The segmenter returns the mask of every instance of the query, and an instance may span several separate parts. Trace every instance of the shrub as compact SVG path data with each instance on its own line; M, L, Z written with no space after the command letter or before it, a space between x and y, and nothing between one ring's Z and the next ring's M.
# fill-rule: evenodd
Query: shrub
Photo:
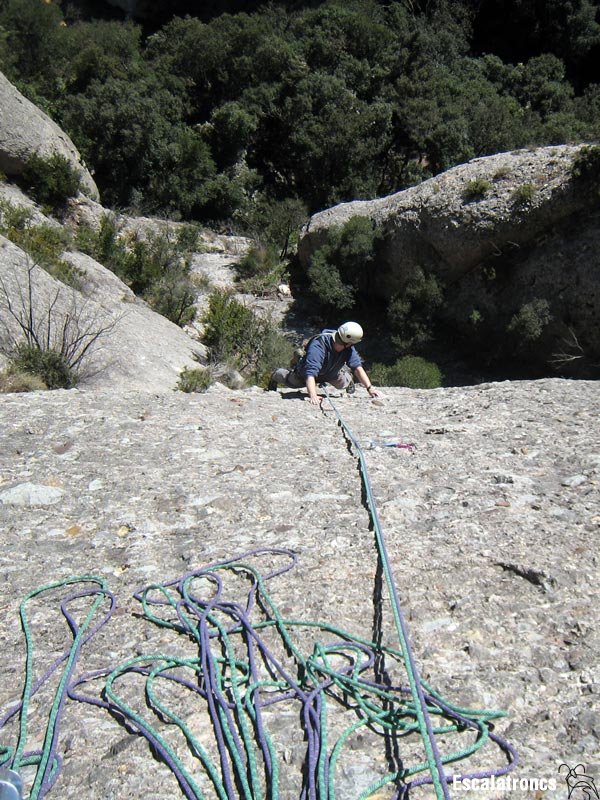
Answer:
M512 318L507 328L508 332L516 336L523 342L532 342L540 338L546 326L552 319L548 300L536 298L532 301L523 305L517 313Z
M112 332L118 320L96 309L92 310L87 303L81 304L77 293L71 290L69 299L63 297L64 288L58 288L51 297L43 299L38 297L36 283L33 276L37 265L32 263L28 269L26 279L10 284L0 276L0 352L8 358L10 368L38 376L50 388L70 388L79 382L83 369L87 367L99 342Z
M273 246L258 244L253 245L237 265L236 270L240 280L242 290L254 294L272 293L286 277L285 268Z
M18 370L14 367L11 367L0 373L0 393L22 393L36 391L47 390L48 388L42 379L36 375Z
M0 198L0 230L7 238L11 238L11 233L15 231L22 231L27 227L33 216L32 210L22 206L13 204Z
M464 190L463 195L466 201L471 201L483 199L488 193L492 187L489 181L480 178L469 181Z
M493 175L493 180L502 180L508 177L511 171L509 166L505 165L500 167Z
M63 283L74 288L80 288L83 273L74 266L60 258L61 254L70 244L70 238L63 229L44 224L40 225L31 225L31 211L22 207L0 202L0 232L28 254L33 261Z
M208 309L202 320L205 326L204 340L211 350L211 361L222 362L241 370L245 376L266 386L272 370L283 363L289 363L292 353L292 346L282 334L277 326L270 318L261 317L234 298L229 291L215 291L209 297Z
M79 189L81 180L79 173L65 157L57 153L45 158L35 154L29 158L22 173L22 179L34 198L39 202L57 208L63 205L67 199L76 195Z
M263 196L258 196L249 206L244 214L239 214L241 226L249 231L251 236L265 241L268 246L276 249L280 259L284 259L296 245L299 231L302 225L308 221L309 215L307 208L302 201L294 198L289 198L279 201L268 200Z
M262 325L260 344L252 376L256 383L263 388L267 388L273 370L280 366L289 364L293 354L293 346L276 325L267 320Z
M585 191L589 192L597 198L600 194L600 146L595 145L584 147L579 151L574 160L571 169L571 173L573 178L577 183L579 187L583 187Z
M191 255L197 246L198 230L195 226L187 225L152 234L145 239L135 236L127 241L114 217L107 215L102 218L99 230L95 233L88 228L79 229L77 243L82 249L117 275L130 287L135 294L143 297L154 310L179 326L183 326L193 321L196 315L195 301L198 293L190 272Z
M205 326L203 339L211 351L211 356L214 361L247 361L255 320L255 316L251 310L232 297L231 293L224 291L215 291L209 297L208 309L202 320Z
M324 306L336 311L350 309L354 304L356 294L368 284L375 261L376 249L381 237L381 233L368 218L356 216L351 218L342 226L330 229L327 242L314 252L308 271L308 275L311 293Z
M442 373L435 363L416 356L405 356L392 365L386 365L378 363L372 365L369 371L370 379L376 384L383 386L401 386L420 389L437 388L442 385Z
M212 375L210 370L205 368L189 368L185 367L180 374L180 377L176 387L180 391L188 393L196 393L205 392L210 386L212 382Z
M349 309L354 305L355 293L353 288L344 283L337 267L328 261L327 254L321 250L317 250L312 257L308 272L310 292L321 305L336 311L343 311Z
M511 196L513 203L517 206L523 206L531 203L536 192L536 187L529 183L525 183L515 189Z
M437 313L442 306L444 301L443 287L435 276L427 273L420 267L415 269L414 273L408 281L402 293L392 298L388 306L387 313L388 322L392 333L392 342L399 353L405 353L420 347L433 338L433 330Z
M78 381L77 373L69 364L68 359L59 351L52 349L42 349L34 344L21 343L16 348L11 360L11 365L16 371L29 374L40 379L48 389L56 389L61 388L68 389L74 387Z
M590 181L597 185L600 183L600 146L596 145L584 146L579 152L578 152L573 161L571 168L571 174L574 179L579 180Z

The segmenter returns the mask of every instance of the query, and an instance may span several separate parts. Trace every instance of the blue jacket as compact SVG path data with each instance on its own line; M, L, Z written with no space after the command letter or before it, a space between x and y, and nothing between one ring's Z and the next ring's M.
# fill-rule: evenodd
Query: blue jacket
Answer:
M335 378L346 363L352 370L362 365L362 360L354 347L346 348L340 352L335 352L334 343L335 330L325 329L311 340L308 345L306 354L300 360L295 371L305 378L312 376L319 382L324 382Z

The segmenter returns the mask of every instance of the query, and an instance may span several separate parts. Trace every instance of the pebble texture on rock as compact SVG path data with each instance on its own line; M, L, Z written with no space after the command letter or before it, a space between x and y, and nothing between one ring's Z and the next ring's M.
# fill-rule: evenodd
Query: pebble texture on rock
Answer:
M184 645L140 619L134 590L261 546L290 547L299 555L299 567L272 582L274 599L289 617L326 621L370 640L378 614L383 618L383 642L397 646L387 597L378 598L376 549L361 491L357 465L331 410L312 407L295 392L229 391L217 385L204 394L68 391L0 396L0 522L2 533L1 641L5 658L0 679L0 709L19 699L23 675L23 645L17 612L20 599L34 588L75 575L96 574L106 579L118 598L118 613L84 650L82 670L114 665L131 656ZM598 783L600 763L598 596L598 535L600 528L600 400L596 383L544 380L422 391L389 388L383 401L369 401L360 388L353 397L332 392L333 400L363 447L417 663L423 677L455 705L506 709L496 728L520 751L517 778L556 778L555 792L477 792L485 800L521 797L568 800L568 786L558 772L560 763L583 764ZM167 768L153 759L148 745L100 709L68 701L59 743L64 766L53 796L91 800L179 797L179 787ZM390 768L384 745L367 736L357 739L337 775L338 798L357 798L366 784ZM272 729L282 760L282 798L297 798L304 743L296 716L273 718ZM40 675L64 646L54 609L35 607L36 674ZM39 745L46 708L43 695L33 704L28 727ZM186 707L186 721L205 742L212 735L202 714ZM477 758L494 768L504 762L493 746ZM406 738L397 745L408 762L419 749ZM387 440L416 445L414 450L378 446ZM415 800L430 800L432 790L415 790ZM194 770L193 755L181 744L181 755ZM312 634L300 634L302 648L312 648ZM1 733L0 743L15 736L14 724Z

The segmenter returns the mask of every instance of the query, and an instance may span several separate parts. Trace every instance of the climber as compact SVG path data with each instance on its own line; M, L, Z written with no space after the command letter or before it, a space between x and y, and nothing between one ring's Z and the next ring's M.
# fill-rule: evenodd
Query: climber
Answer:
M306 346L306 351L293 369L279 368L273 372L268 389L275 390L279 384L292 388L299 388L306 386L308 393L308 400L311 404L319 405L322 399L317 393L317 384L327 382L339 389L344 389L351 392L354 388L353 378L346 366L351 370L354 376L365 388L372 398L381 397L381 393L373 387L367 374L362 365L362 361L354 346L363 339L363 329L358 323L349 321L342 324L337 330L326 329L310 339Z

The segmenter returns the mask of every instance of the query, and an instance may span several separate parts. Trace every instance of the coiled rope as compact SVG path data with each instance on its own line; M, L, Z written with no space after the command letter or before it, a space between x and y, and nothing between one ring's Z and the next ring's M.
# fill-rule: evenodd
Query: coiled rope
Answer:
M115 599L103 579L95 576L82 576L48 584L29 592L21 601L19 612L26 645L25 674L21 701L0 718L0 731L11 718L19 713L19 728L16 746L0 745L0 766L8 766L18 774L24 767L35 767L35 774L29 798L42 798L50 791L58 776L62 760L57 751L59 725L68 689L81 649L109 619L115 606ZM78 585L78 591L69 592L60 602L60 610L67 623L72 639L71 645L50 667L40 679L34 680L34 652L32 632L29 620L28 607L31 601L46 594L54 594L56 589L63 589ZM42 750L27 751L28 721L31 699L64 664L64 669L58 683L48 715ZM94 598L81 626L77 622L69 606L84 598ZM92 623L108 600L108 608L96 623Z
M397 743L413 733L423 739L426 759L410 765L390 758L390 769L363 789L356 800L366 800L384 787L393 787L392 800L404 799L418 785L432 784L437 798L449 798L445 765L475 753L491 739L506 754L506 763L498 769L462 774L457 778L499 776L513 769L518 759L514 749L491 730L490 722L504 713L457 708L443 700L419 675L411 649L362 450L329 397L347 440L358 452L361 477L400 642L400 650L358 637L327 623L290 619L282 614L268 589L268 584L295 567L298 556L287 548L260 549L198 569L166 582L153 584L135 594L148 621L193 645L193 653L181 657L179 641L173 652L156 652L129 659L117 666L75 676L75 664L82 646L108 621L116 603L102 579L87 575L30 592L21 605L21 621L27 644L24 698L0 720L0 731L14 715L21 713L17 748L0 747L0 763L18 771L25 766L37 767L28 800L43 798L56 782L61 764L57 748L60 716L66 697L109 710L129 729L139 731L175 777L185 798L196 800L217 796L220 800L280 800L281 754L270 728L275 711L297 710L305 740L299 800L337 800L341 760L360 732L371 740ZM72 637L72 644L37 683L33 679L33 650L26 606L32 599L54 594L62 585L68 593L59 605ZM28 706L32 696L64 665L53 701L42 752L26 752ZM380 661L404 666L409 685L393 684L381 678ZM192 727L190 713L199 711L209 719L215 738L211 744ZM73 601L88 597L91 605L79 626L69 609ZM436 738L459 736L462 746L442 756ZM306 640L309 631L319 635L307 654L298 639ZM180 754L189 749L199 768L191 770ZM142 679L143 695L136 697L135 690ZM255 561L271 563L261 571Z

